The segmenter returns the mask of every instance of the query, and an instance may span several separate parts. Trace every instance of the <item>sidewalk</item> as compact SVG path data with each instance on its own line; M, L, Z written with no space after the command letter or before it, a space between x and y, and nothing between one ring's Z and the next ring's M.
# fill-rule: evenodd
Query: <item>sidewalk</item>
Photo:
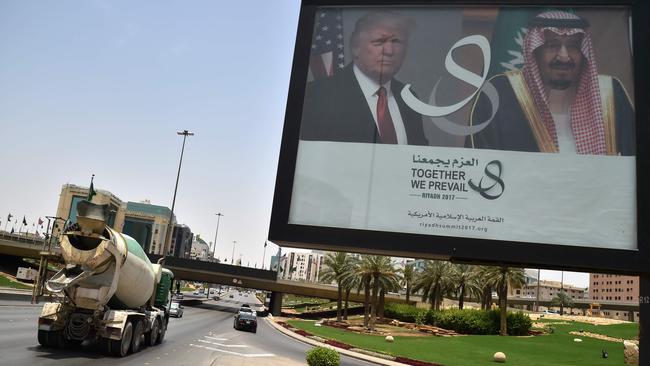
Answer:
M331 349L341 354L375 364L389 366L402 366L405 364L372 356L350 350L347 350L329 345L295 333L276 323L276 319L271 315L265 318L269 324L277 330L290 337L307 344L317 347L323 347Z

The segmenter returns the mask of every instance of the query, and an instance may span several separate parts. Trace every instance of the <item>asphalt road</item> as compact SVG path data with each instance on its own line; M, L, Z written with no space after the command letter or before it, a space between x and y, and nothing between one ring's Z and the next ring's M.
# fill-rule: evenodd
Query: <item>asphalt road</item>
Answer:
M40 346L37 341L37 320L41 309L41 305L31 305L25 301L0 300L0 365L86 365L90 363L94 366L103 365L161 365L192 365L251 366L265 365L282 366L305 365L305 352L312 347L284 335L273 328L265 318L259 317L257 334L233 330L233 313L242 303L259 304L253 294L233 292L224 294L221 301L208 301L196 307L185 306L183 318L171 318L165 341L160 345L146 348L139 352L120 359L107 356L100 353L91 346L84 345L79 349L49 349ZM340 365L351 366L372 365L369 363L342 356Z

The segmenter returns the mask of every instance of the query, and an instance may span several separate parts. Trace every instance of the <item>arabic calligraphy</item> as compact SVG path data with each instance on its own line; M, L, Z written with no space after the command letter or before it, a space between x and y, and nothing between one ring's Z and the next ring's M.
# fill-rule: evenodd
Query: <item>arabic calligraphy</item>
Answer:
M457 214L434 212L428 210L424 211L413 211L409 210L408 215L412 218L435 218L441 220L461 221L465 221L473 223L482 222L503 223L505 218L496 216L472 216L465 214Z
M432 159L419 155L413 155L413 163L429 164L434 165L437 167L454 168L460 168L468 166L474 166L479 163L478 159L474 158L469 159L465 159L461 157L460 159L449 159L443 160L438 158L436 159Z

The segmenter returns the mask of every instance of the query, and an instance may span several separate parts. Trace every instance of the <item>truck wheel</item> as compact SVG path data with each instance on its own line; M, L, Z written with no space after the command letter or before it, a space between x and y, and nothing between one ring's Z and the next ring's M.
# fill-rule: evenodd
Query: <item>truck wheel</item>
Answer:
M158 339L156 344L160 344L163 342L165 335L167 327L167 324L161 324L161 326Z
M48 331L47 334L47 343L49 347L60 348L65 348L67 344L64 334L63 330L58 330L60 331Z
M143 343L144 329L144 325L143 321L136 321L135 323L132 340L131 345L131 347L132 353L136 353L140 350Z
M97 346L100 352L104 353L108 355L111 355L111 339L107 338L100 337L97 342Z
M48 338L48 334L49 332L45 330L38 330L38 341L41 346L45 347L49 347Z
M133 326L131 321L127 321L120 340L110 340L111 355L118 357L123 357L127 355L131 346L131 343L133 335Z
M157 317L152 324L150 332L146 333L145 336L145 342L147 346L153 346L157 343L160 330L160 321Z

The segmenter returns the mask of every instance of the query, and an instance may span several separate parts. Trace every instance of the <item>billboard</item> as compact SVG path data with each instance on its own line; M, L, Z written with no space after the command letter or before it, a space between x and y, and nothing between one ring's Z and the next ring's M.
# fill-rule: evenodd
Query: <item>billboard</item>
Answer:
M648 259L640 255L638 191L638 167L645 159L637 142L646 130L635 104L635 93L642 89L633 64L642 47L631 26L642 17L636 6L589 6L567 7L423 5L325 6L309 0L302 9L269 239L283 245L489 262L499 261L581 269L593 268L630 271L647 268Z

